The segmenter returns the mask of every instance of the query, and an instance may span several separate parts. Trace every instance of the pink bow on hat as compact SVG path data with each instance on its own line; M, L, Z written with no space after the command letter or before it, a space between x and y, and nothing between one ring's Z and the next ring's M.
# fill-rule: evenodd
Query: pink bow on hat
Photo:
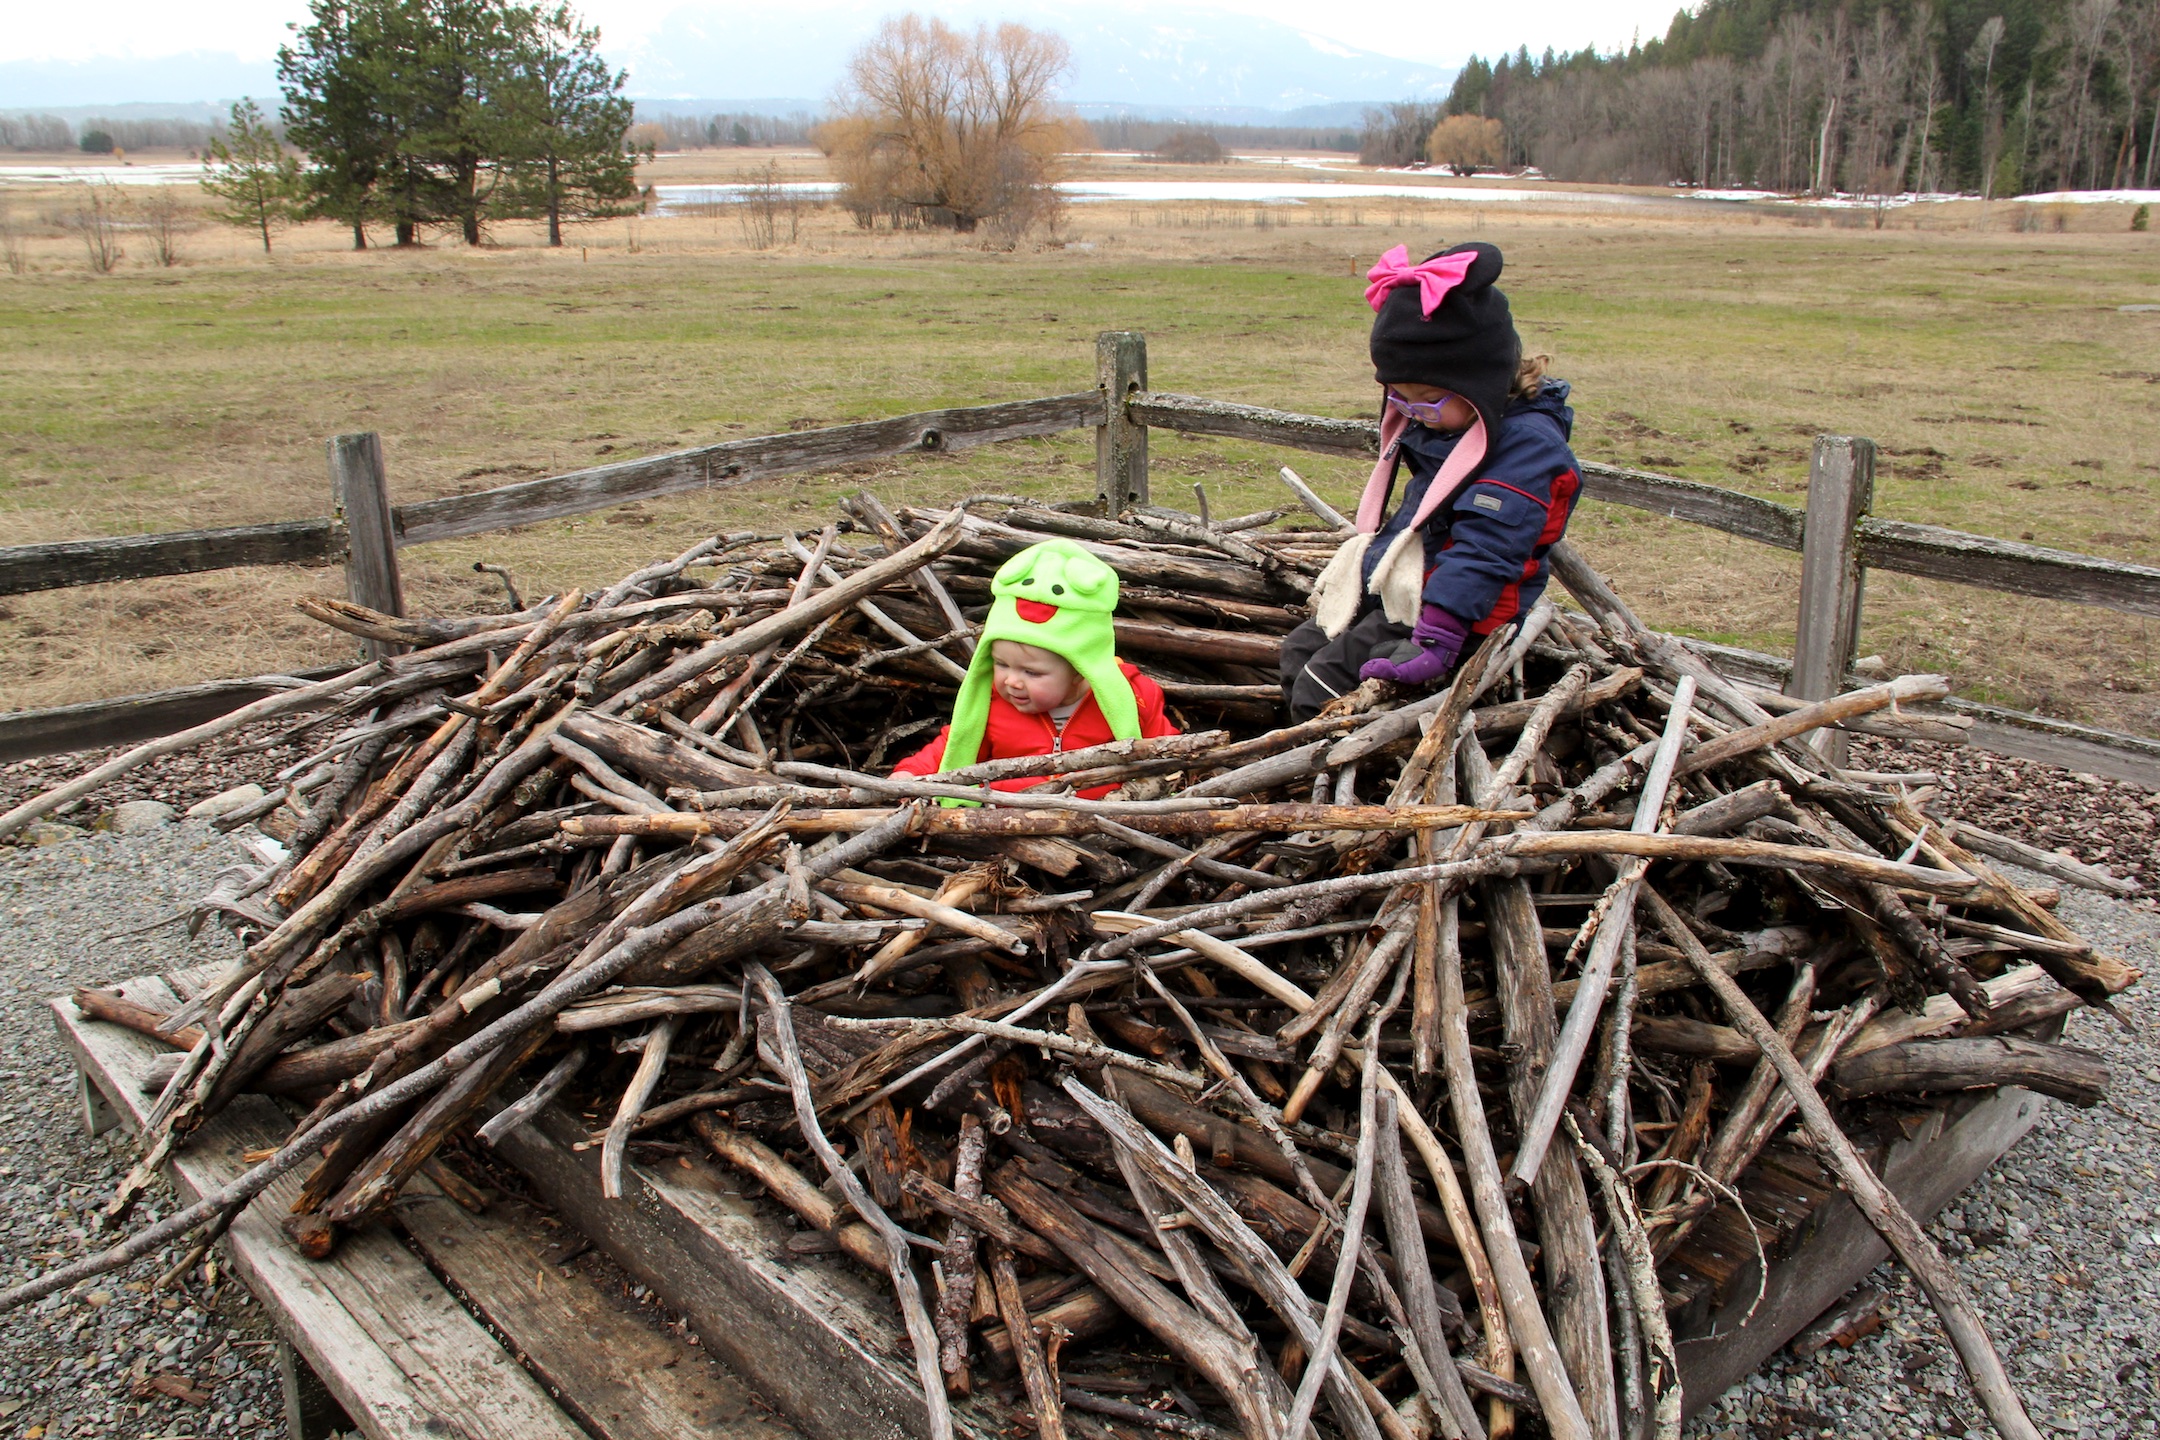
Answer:
M1398 245L1383 254L1368 274L1367 302L1376 313L1380 310L1388 293L1396 287L1415 283L1420 287L1423 317L1429 318L1448 292L1462 281L1477 257L1477 251L1469 249L1431 259L1414 266L1409 263L1406 245Z

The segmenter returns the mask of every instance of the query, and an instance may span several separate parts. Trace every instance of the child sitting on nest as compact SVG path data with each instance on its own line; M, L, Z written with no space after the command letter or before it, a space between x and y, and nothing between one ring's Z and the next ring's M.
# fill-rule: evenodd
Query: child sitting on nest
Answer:
M1356 530L1324 571L1311 594L1313 617L1284 640L1280 673L1291 717L1302 721L1367 678L1425 687L1446 679L1473 636L1482 637L1534 605L1547 584L1547 551L1563 536L1581 485L1568 443L1573 417L1567 383L1544 379L1545 356L1524 357L1505 295L1495 287L1503 262L1497 247L1475 242L1450 248L1412 267L1401 245L1388 252L1368 274L1367 301L1376 313L1369 349L1383 394L1382 451L1357 507ZM1386 514L1398 467L1409 471L1398 507Z
M1058 754L1120 739L1166 736L1178 732L1164 715L1164 694L1155 682L1116 657L1112 615L1118 603L1119 578L1108 565L1073 541L1053 538L1022 551L1001 566L993 581L993 600L949 723L929 745L897 764L894 774L926 777L993 759ZM1040 777L993 782L995 789L1024 789L1044 782ZM1115 787L1103 786L1079 792L1084 798L1099 798Z

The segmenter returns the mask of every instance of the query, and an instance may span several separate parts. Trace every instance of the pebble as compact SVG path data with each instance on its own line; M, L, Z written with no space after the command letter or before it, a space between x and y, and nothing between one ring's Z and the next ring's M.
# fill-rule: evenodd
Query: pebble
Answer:
M150 831L173 823L176 817L175 807L162 802L149 800L137 800L122 803L100 814L93 823L93 829L127 835Z
M182 923L108 940L106 936L172 916L209 889L219 868L247 859L237 844L198 821L98 836L67 826L72 844L0 849L0 1283L14 1284L111 1242L97 1230L96 1214L132 1161L131 1136L120 1128L94 1140L81 1127L73 1070L43 1000L81 985L233 957L232 939L213 925L191 942ZM284 1435L274 1333L244 1285L227 1277L206 1293L197 1275L187 1292L150 1293L150 1284L180 1256L170 1250L0 1317L0 1435L65 1440L86 1437L210 1436L273 1440ZM163 1373L186 1379L210 1398L198 1407L151 1390L146 1383ZM175 1198L160 1181L131 1218L138 1225L170 1212Z
M2044 1434L2087 1440L2129 1440L2160 1434L2160 1076L2160 915L2091 892L2069 889L2058 913L2088 940L2145 971L2148 979L2116 1000L2135 1032L2087 1010L2073 1016L2065 1040L2101 1053L2112 1071L2108 1099L2089 1111L2047 1101L2035 1129L1926 1227L1966 1282L2032 1419ZM1762 1371L1700 1412L1685 1431L1690 1440L1751 1440L1758 1436L1850 1440L1957 1440L1994 1435L1925 1295L1898 1264L1885 1263L1866 1279L1888 1290L1882 1330L1846 1350L1831 1344L1806 1361L1781 1350Z
M189 819L211 820L240 809L264 798L267 793L263 786L252 782L224 790L190 806L185 813Z

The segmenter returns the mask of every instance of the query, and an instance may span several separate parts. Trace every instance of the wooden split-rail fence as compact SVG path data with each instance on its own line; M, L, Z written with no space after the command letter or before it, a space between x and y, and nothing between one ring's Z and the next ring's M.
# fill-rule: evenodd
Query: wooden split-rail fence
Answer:
M0 548L0 595L256 565L345 565L350 599L381 611L403 614L397 549L591 512L633 502L913 454L935 453L1092 427L1096 435L1098 501L1107 515L1149 501L1148 437L1151 429L1233 438L1323 454L1370 458L1379 444L1376 423L1306 415L1149 389L1144 335L1110 331L1098 337L1096 387L1061 395L730 441L400 506L390 503L381 446L375 434L341 435L328 442L334 511L327 517L196 531ZM1711 646L1720 664L1807 700L1825 699L1846 687L1858 646L1867 571L1876 569L2151 617L2160 616L2160 569L1871 515L1877 447L1866 438L1825 435L1815 440L1805 509L1694 481L1593 462L1581 466L1586 498L1656 513L1802 555L1794 660ZM0 714L0 762L149 738L186 728L271 692L257 679L227 681L53 709ZM1954 698L1947 705L1969 722L1967 743L2005 754L2160 787L2160 742Z

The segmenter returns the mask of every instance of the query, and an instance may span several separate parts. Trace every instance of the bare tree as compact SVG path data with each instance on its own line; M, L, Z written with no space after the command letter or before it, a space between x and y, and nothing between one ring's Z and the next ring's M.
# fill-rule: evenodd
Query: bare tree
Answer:
M177 266L181 260L179 245L181 236L194 230L197 226L193 214L183 202L176 188L162 185L147 188L136 203L135 208L143 228L151 242L156 263L165 269Z
M126 200L120 189L109 181L86 182L78 185L73 210L62 220L65 227L74 231L84 244L87 261L94 274L110 274L126 256L120 240L120 228Z
M2064 64L2057 78L2059 90L2049 110L2056 126L2057 182L2061 189L2077 188L2077 171L2082 160L2090 171L2098 141L2095 131L2093 80L2119 9L2119 0L2072 0L2058 21L2067 47Z
M1966 54L1968 68L1977 65L1982 69L1981 157L1983 203L1991 198L1996 169L1999 162L2002 125L1992 86L1992 74L1996 53L2004 37L2006 25L2003 15L1994 15L1983 22Z
M736 173L735 183L738 187L737 218L746 242L754 249L767 250L783 243L793 243L799 238L802 204L799 193L785 184L778 161L768 161L763 168Z
M984 220L1018 211L1040 214L1065 154L1081 132L1052 103L1055 86L1070 67L1069 49L1060 36L1009 23L962 34L939 21L911 14L886 21L875 37L852 57L837 116L816 133L848 191L845 201L860 219L880 214L971 232Z

